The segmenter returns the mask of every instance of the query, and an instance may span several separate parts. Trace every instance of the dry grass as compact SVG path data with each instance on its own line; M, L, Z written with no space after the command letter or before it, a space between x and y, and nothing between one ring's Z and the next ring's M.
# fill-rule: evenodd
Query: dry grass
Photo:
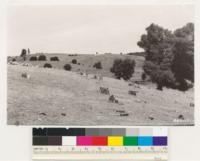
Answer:
M127 82L107 77L101 82L95 79L90 79L94 76L90 74L88 79L74 72L55 69L48 69L32 67L24 67L17 65L16 66L8 65L8 124L33 125L194 125L194 107L190 107L190 103L194 103L193 90L188 91L184 93L176 90L168 89L164 89L164 91L158 91L151 85L140 85L138 89L136 86L129 86ZM109 87L110 93L115 96L119 103L112 103L108 101L108 96L106 95L100 94L98 90L100 86ZM31 75L30 79L21 78L21 73L26 72ZM128 94L128 90L137 90L138 92L136 96ZM122 110L129 114L127 116L121 116L117 111ZM180 114L184 116L184 120L176 120Z
M24 62L34 66L36 66L43 67L45 63L50 63L53 67L54 68L59 69L63 69L63 66L66 64L71 64L72 68L72 71L77 72L77 71L84 72L86 69L88 73L93 74L100 73L105 76L108 77L113 77L113 75L110 71L110 69L112 66L115 59L119 58L124 59L126 58L133 59L136 61L136 65L135 70L134 77L140 78L141 76L143 63L144 61L144 57L140 56L130 55L108 54L95 55L89 54L80 55L74 56L70 56L66 54L45 54L47 58L47 61L29 61L30 57L33 56L37 56L40 54L33 54L27 56L27 60ZM103 69L100 70L92 67L97 62L99 62L99 60L102 64ZM58 57L60 61L50 61L50 57L53 57L56 56ZM22 63L24 63L22 58L20 57L16 57L17 62ZM79 62L80 64L81 65L71 63L72 59L76 59L78 64ZM12 60L12 56L10 59Z

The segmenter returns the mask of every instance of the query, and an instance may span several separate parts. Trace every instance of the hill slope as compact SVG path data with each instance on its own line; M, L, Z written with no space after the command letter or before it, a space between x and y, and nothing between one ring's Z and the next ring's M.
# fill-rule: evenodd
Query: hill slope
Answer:
M71 56L67 54L43 54L47 57L47 61L29 61L30 57L33 56L38 56L42 54L32 54L27 56L27 60L24 62L22 58L18 56L19 57L15 57L15 58L18 63L27 63L31 65L32 66L36 66L43 67L45 63L50 63L53 67L54 68L59 69L63 69L64 64L71 64L72 68L72 71L77 71L84 72L86 69L88 73L93 74L100 73L104 76L108 77L112 77L114 75L110 72L110 68L112 67L114 60L118 58L123 59L127 58L132 59L134 59L136 63L135 72L133 76L133 78L141 79L141 73L143 72L142 68L144 60L144 56L130 55L108 54L102 54L98 55L86 54L83 55L79 54L75 56ZM92 67L94 64L99 61L101 62L103 69L100 70ZM58 57L60 61L50 61L50 58L56 56ZM76 59L78 64L79 62L80 64L81 65L76 64L72 64L72 59ZM10 57L9 60L12 60L14 57Z
M8 65L8 124L33 125L104 125L190 125L194 124L194 108L190 107L190 103L193 103L193 91L191 90L184 93L170 89L164 89L164 91L157 91L154 87L139 85L141 86L129 86L127 82L107 77L104 77L103 82L92 78L93 75L89 75L88 79L74 72L70 72L56 69L48 69L32 67L25 67L18 65ZM111 94L113 94L119 101L119 103L112 103L108 101L108 95L102 94L98 91L100 86L109 88ZM31 79L22 78L21 75L24 71L31 75ZM138 90L137 96L135 96L128 94L128 90ZM118 110L125 111L129 116L120 116ZM184 115L184 120L177 119L179 115Z

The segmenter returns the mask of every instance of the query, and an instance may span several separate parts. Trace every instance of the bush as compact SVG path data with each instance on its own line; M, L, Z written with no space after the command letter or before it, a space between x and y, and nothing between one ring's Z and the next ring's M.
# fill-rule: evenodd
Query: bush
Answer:
M24 57L27 53L26 49L22 49L20 57Z
M16 60L16 58L14 58L13 57L12 62L15 62Z
M52 68L52 65L48 63L45 63L43 67L46 68Z
M32 56L32 58L31 56L29 60L32 61L37 61L37 57L36 56Z
M135 65L135 61L130 59L124 59L126 60L119 59L115 59L112 67L110 70L113 74L114 73L116 78L118 79L123 78L125 80L129 80L132 76L132 75L134 72Z
M144 82L146 79L146 74L144 73L142 73L141 77Z
M73 59L72 62L73 64L77 64L77 60L75 59Z
M97 69L102 69L102 67L101 62L97 62L92 66Z
M64 67L64 69L70 71L71 69L71 65L69 64L65 64Z
M46 61L46 56L44 55L40 55L38 58L39 61Z
M59 59L56 55L55 57L51 57L50 60L51 61L59 61Z
M22 49L20 57L22 57L25 62L26 58L27 53L26 49Z
M69 54L69 56L78 56L78 54Z

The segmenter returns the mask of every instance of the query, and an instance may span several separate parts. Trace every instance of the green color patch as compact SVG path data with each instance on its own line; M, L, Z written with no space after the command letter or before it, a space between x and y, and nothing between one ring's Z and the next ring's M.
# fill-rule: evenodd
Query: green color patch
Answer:
M138 137L126 136L123 138L123 145L126 146L137 146L138 144Z

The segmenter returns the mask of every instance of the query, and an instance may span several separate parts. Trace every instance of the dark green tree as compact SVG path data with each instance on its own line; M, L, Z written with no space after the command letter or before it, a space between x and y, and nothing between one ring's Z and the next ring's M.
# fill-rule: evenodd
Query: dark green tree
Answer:
M165 86L169 87L174 79L173 75L170 68L173 60L173 55L172 51L174 43L173 42L174 36L172 32L157 25L153 24L150 25L150 26L146 28L147 34L141 35L141 39L138 43L139 46L145 50L146 54L145 59L144 66L143 68L145 73L150 76L151 80L156 83L157 83L157 88L162 91L162 87ZM169 78L166 77L168 76Z
M22 49L20 57L22 57L24 61L26 60L26 56L27 52L26 49Z
M129 80L132 76L132 75L134 72L135 65L135 61L130 59L124 59L126 60L119 59L115 59L112 67L110 70L113 74L114 72L115 77L118 79L123 78L125 80Z
M30 49L28 47L27 53L30 54Z
M144 49L146 53L145 60L143 68L145 73L150 76L151 80L156 83L159 90L162 90L162 87L178 88L182 90L188 89L185 87L181 87L186 85L186 79L193 81L194 73L193 75L194 65L193 57L194 49L194 25L190 23L180 29L177 29L174 33L157 25L153 24L146 28L147 34L141 35L141 39L138 43L139 46Z
M194 24L190 23L189 23L185 26L176 30L174 33L176 36L174 52L174 59L172 65L172 70L178 83L178 88L181 90L187 90L188 86L188 84L187 82L189 81L193 83L194 81Z
M102 69L102 65L100 61L98 62L97 62L92 66L97 69Z
M73 64L77 64L77 60L75 59L73 59L72 62Z

